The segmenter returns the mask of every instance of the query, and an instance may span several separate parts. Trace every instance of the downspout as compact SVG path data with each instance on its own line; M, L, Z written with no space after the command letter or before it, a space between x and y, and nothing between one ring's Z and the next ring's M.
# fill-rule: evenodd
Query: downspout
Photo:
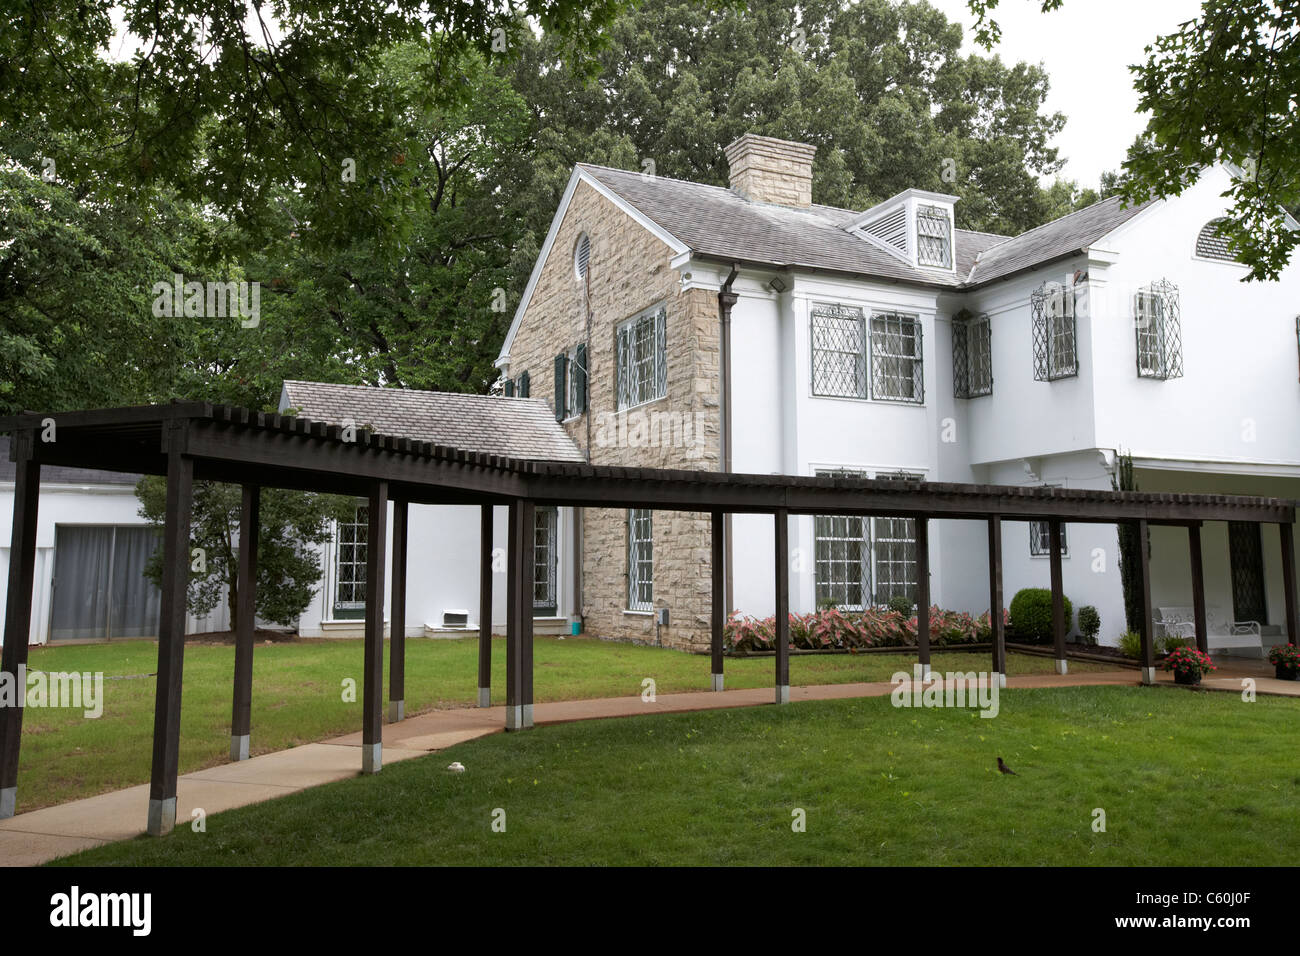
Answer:
M733 262L731 269L718 294L720 325L720 420L721 470L726 473L732 472L731 373L731 321L732 309L739 297L731 289L738 272L738 264ZM732 514L724 514L724 572L726 611L727 616L734 610Z

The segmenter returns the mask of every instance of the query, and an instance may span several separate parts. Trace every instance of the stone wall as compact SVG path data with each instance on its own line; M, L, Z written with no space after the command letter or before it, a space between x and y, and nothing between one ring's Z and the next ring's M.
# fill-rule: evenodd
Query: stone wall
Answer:
M572 350L585 336L589 298L588 413L567 421L565 428L594 464L713 470L720 468L719 405L719 323L716 293L698 289L681 291L679 274L670 266L671 250L588 184L579 182L510 350L509 377L529 371L531 396L554 402L554 357ZM710 614L709 515L662 511L653 515L654 563L654 607L669 607L670 623L660 636L665 645L695 648L708 647ZM586 630L597 637L654 641L657 634L652 614L628 612L627 512L622 509L583 510L583 612ZM616 401L616 329L622 322L658 305L665 308L667 392L663 398L619 414ZM587 288L575 275L574 250L583 232L590 238Z

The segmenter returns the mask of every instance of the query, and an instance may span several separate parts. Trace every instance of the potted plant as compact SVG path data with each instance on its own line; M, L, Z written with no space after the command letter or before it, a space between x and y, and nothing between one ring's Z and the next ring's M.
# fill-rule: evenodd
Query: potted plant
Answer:
M1275 675L1277 679L1295 681L1300 670L1300 648L1292 644L1285 644L1272 647L1267 658L1275 667Z
M1211 662L1209 655L1193 647L1183 646L1174 649L1167 654L1164 660L1164 669L1173 671L1176 684L1198 685L1205 673L1217 669Z

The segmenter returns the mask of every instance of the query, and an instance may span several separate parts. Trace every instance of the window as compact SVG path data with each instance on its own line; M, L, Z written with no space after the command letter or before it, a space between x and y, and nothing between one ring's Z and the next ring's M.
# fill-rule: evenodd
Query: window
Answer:
M993 385L991 355L991 324L988 314L975 316L963 310L954 317L952 327L953 369L954 398L969 398L991 394Z
M867 398L866 354L864 317L861 310L835 305L822 305L811 309L812 373L813 394L819 396Z
M590 240L586 233L582 233L576 241L574 249L574 263L575 277L580 281L584 281L587 275L590 258Z
M871 317L871 334L872 394L875 399L919 403L924 399L921 326L916 316L891 313L876 313Z
M586 385L587 381L587 350L585 345L579 344L568 355L569 364L567 380L568 384L568 399L566 406L569 417L577 417L584 413L587 409Z
M1137 292L1135 296L1134 315L1137 350L1137 372L1139 376L1165 380L1183 376L1181 346L1179 297L1177 287L1165 279Z
M914 519L902 518L873 518L871 522L874 589L873 600L878 605L886 605L892 597L903 596L915 602L917 578L916 541L916 524ZM901 472L894 474L877 474L876 479L921 481L923 476Z
M947 211L941 207L929 205L921 205L917 207L918 265L948 269L952 267L951 254L951 224Z
M814 516L815 554L815 595L818 608L829 605L859 611L870 598L870 565L868 559L870 548L867 519L859 516ZM867 477L863 472L843 469L817 470L817 477Z
M339 522L336 526L336 546L334 588L334 618L339 619L358 618L364 616L365 604L368 521L368 505L358 505L352 520Z
M664 397L666 393L666 311L660 307L643 314L621 325L617 331L618 381L618 407L622 410Z
M525 371L516 378L507 379L504 384L503 389L505 397L519 397L524 398L529 397L529 390L530 384L529 373Z
M1030 525L1030 552L1032 556L1050 556L1050 523L1046 521L1032 521ZM1068 556L1068 548L1066 534L1067 526L1063 523L1061 527L1061 541L1060 552L1063 557Z
M1227 238L1220 233L1220 226L1228 221L1224 218L1217 218L1206 224L1200 231L1196 241L1195 250L1196 256L1223 261L1236 262L1237 260L1230 247Z
M652 511L648 509L630 509L628 513L628 609L636 611L652 610L653 605L653 552Z
M1050 381L1078 375L1075 312L1076 286L1048 281L1030 295L1033 339L1034 379L1040 381Z

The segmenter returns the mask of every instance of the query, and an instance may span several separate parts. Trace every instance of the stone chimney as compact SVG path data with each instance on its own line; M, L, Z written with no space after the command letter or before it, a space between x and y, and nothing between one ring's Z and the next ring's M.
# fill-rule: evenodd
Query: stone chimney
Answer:
M729 164L730 188L743 197L753 201L804 208L811 205L812 168L815 146L747 133L725 148L725 155Z

